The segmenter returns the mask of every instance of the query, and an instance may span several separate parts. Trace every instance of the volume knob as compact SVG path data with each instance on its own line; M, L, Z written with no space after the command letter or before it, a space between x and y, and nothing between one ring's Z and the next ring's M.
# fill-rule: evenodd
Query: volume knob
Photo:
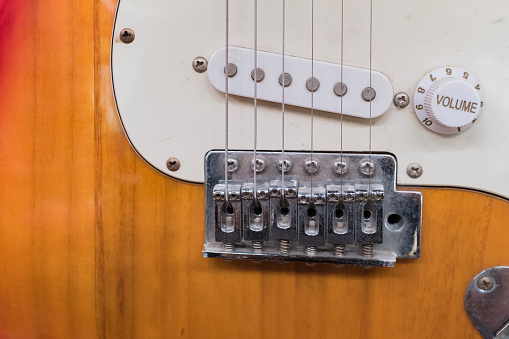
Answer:
M415 93L414 98L416 113L422 123L428 128L436 132L444 134L452 134L464 131L472 126L478 119L481 114L484 105L482 92L480 85L475 77L464 70L451 67L434 70L421 80Z

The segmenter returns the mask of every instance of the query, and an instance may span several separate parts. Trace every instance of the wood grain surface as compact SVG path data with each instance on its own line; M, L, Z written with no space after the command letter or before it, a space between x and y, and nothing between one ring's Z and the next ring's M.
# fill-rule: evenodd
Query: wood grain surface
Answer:
M0 198L3 206L0 215L0 338L432 338L480 338L464 311L463 297L468 283L477 273L488 267L509 264L507 220L509 205L507 201L474 192L440 189L423 189L424 205L421 260L398 261L396 268L367 270L353 267L339 269L329 265L310 267L300 264L233 262L201 258L204 239L204 190L203 186L178 183L159 174L142 161L131 148L122 130L116 111L111 87L109 63L110 40L116 5L116 0L38 0L22 1L0 0Z

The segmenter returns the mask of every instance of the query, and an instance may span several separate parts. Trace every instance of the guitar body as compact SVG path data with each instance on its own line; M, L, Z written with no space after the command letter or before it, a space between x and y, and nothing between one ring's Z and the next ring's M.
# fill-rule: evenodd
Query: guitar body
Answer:
M485 268L507 264L509 260L507 222L509 201L474 191L434 188L411 188L423 193L422 248L421 258L416 260L398 260L396 267L367 270L357 267L337 268L331 265L306 266L296 263L281 265L277 263L228 262L203 258L205 189L202 185L184 183L163 176L142 160L129 144L117 114L111 85L110 44L117 1L70 2L65 0L33 1L29 7L18 1L1 0L0 80L0 157L2 161L0 195L3 207L0 217L0 338L303 338L480 338L464 309L464 294L471 279Z

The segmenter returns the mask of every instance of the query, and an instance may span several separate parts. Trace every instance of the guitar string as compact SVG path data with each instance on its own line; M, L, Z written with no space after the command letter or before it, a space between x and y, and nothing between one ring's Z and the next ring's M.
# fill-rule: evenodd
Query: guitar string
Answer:
M285 193L285 85L284 87L285 79L285 0L282 0L282 12L283 10L282 19L282 78L282 115L281 119L282 129L282 141L281 139L282 147L282 168L281 172L282 172L281 178L282 186L281 195L284 201Z
M372 91L372 43L373 21L373 0L370 0L370 44L369 48L370 50L369 55L370 53L369 68L369 86ZM372 100L370 97L369 106L370 111L369 124L369 162L371 165L372 145ZM371 174L368 180L368 197L371 197Z
M253 164L253 197L256 205L257 199L257 139L258 135L257 116L257 84L258 74L257 70L258 60L257 56L258 46L257 36L258 34L258 0L254 0L254 141Z
M343 70L344 52L343 54L344 48L344 33L343 35L344 29L344 0L342 0L341 5L341 62L340 69L341 67L340 79L340 83L341 83L339 91L342 92L343 80ZM343 94L340 97L340 117L341 121L340 134L340 164L344 163L343 162ZM340 174L340 193L342 197L343 191L343 175ZM341 166L340 169L341 172Z
M229 123L229 79L228 75L229 53L229 0L226 0L226 39L225 62L225 157L224 161L225 171L225 200L227 204L229 202L228 185L228 174L229 140L229 135L228 131Z
M312 83L311 87L313 87L314 81L314 0L311 0L311 17L312 15L311 22L311 75ZM310 156L311 160L311 166L313 166L314 144L314 91L311 91L311 140L310 144L311 148ZM310 195L312 200L313 194L313 179L314 173L311 173L310 184L311 188L310 189Z

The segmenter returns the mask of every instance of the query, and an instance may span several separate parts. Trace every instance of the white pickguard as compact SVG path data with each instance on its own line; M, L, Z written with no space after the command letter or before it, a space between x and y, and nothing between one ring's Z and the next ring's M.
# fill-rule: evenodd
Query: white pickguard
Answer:
M374 0L372 67L387 76L396 92L405 92L412 96L420 79L429 71L446 66L463 68L475 75L484 87L485 105L483 116L469 131L452 136L439 135L423 127L414 112L413 102L404 110L391 105L386 113L372 122L372 151L389 151L398 158L398 183L410 185L434 185L473 188L509 197L507 144L509 140L509 66L509 1L495 0L483 2L477 0L445 1ZM198 56L208 58L225 44L225 0L178 1L158 0L120 0L112 44L112 66L116 100L124 128L132 145L144 159L158 170L172 177L193 182L203 182L203 157L209 149L224 149L224 96L211 85L206 75L195 72L190 64ZM369 0L344 0L344 64L359 67L369 68ZM314 55L317 60L340 63L341 1L315 0ZM311 0L286 0L286 54L306 58L311 58ZM281 54L282 40L282 0L258 0L259 20L258 46L260 50ZM252 99L230 97L229 148L234 149L253 149L253 110ZM274 150L281 148L281 108L279 104L258 102L258 149ZM253 49L253 1L230 0L230 44ZM286 106L286 149L310 150L310 109ZM315 150L340 151L340 115L315 111ZM344 116L343 121L343 151L368 151L369 120ZM132 44L123 44L118 37L120 30L127 27L135 30L136 38ZM405 172L409 163L420 163L425 171L419 179L412 179ZM182 165L178 172L170 172L165 166L169 157L177 157Z

